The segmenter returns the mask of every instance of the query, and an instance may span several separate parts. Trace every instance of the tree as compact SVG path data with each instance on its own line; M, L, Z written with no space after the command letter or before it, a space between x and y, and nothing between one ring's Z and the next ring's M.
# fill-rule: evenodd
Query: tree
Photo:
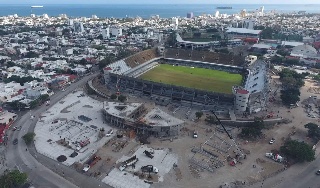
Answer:
M320 139L320 128L317 124L311 123L309 123L305 125L305 128L309 129L308 130L308 137L312 138L315 141L313 142L318 142Z
M7 64L7 67L12 67L17 65L13 62L11 61L10 61L9 61L5 64Z
M217 123L217 120L215 116L210 116L206 118L205 121L209 123L209 124L213 124Z
M304 161L310 162L314 160L315 158L315 151L311 148L313 147L304 142L300 142L296 140L290 140L286 142L285 143L284 145L280 147L280 152L295 160L299 162L306 162Z
M102 69L108 65L115 61L115 57L111 55L107 55L104 59L99 62L99 68Z
M37 53L30 51L26 53L25 58L38 58L39 56Z
M246 127L242 128L242 130L240 134L241 137L244 138L251 139L255 139L261 136L262 134L262 129L264 129L264 122L262 118L255 118L253 124L248 127Z
M121 102L122 102L126 101L127 97L123 95L119 95L121 96L118 96L118 100Z
M84 65L88 64L87 63L87 60L84 58L82 58L79 62L79 64Z
M292 104L296 104L299 100L300 102L300 93L299 89L292 89L294 88L290 89L282 90L279 92L281 93L280 96L281 99L283 104L289 106Z
M203 116L203 112L199 111L195 113L195 114L197 118L198 119L199 119Z
M110 97L110 99L114 100L118 97L117 96L116 94L112 94Z
M27 145L31 144L35 136L35 133L32 133L30 132L26 134L22 137L25 142Z
M28 178L26 173L23 173L18 170L8 171L6 170L4 174L0 177L0 187L3 188L10 188L19 187L25 183L27 182L27 178Z

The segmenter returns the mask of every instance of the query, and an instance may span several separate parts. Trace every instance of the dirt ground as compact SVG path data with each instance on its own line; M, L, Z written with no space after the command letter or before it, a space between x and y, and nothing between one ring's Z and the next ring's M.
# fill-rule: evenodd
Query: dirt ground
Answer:
M155 187L204 187L218 187L223 184L238 181L246 182L246 184L253 184L280 172L284 169L284 165L275 162L265 157L265 153L269 152L272 150L279 150L280 146L284 143L285 138L290 137L294 139L311 143L307 136L307 131L304 127L305 124L311 122L318 123L318 118L307 117L307 114L301 102L308 98L312 95L320 96L319 94L308 92L308 89L318 87L315 83L308 80L307 79L305 85L301 90L301 101L299 107L291 109L282 106L279 94L281 90L277 90L276 101L268 103L267 112L261 112L254 115L261 116L273 112L275 116L285 118L291 121L292 123L276 125L268 130L263 130L264 138L253 142L241 140L238 140L239 146L240 147L251 152L242 163L235 166L231 166L227 164L221 168L217 169L212 173L192 165L187 161L193 156L190 150L195 146L199 146L208 139L211 134L206 131L209 127L203 120L195 124L190 122L186 124L186 128L191 130L196 129L200 136L196 139L192 138L190 134L182 133L178 139L172 141L160 142L156 139L152 140L151 145L159 147L165 145L168 147L172 148L173 152L177 153L179 157L178 165L181 175L177 176L175 171L173 171L166 176L164 182L152 185ZM275 82L272 86L274 90L279 82L277 77L273 78ZM275 143L271 145L269 142L271 138L275 138ZM233 135L237 134L241 130L233 129ZM225 133L220 133L220 135L225 135Z
M251 118L255 116L265 116L271 112L276 116L288 119L291 123L276 125L268 130L263 130L264 138L253 142L240 139L236 140L240 147L250 152L240 165L231 166L225 161L223 166L211 172L202 169L188 162L195 154L190 151L194 148L202 146L214 133L224 138L227 142L233 144L224 132L215 132L215 127L208 126L203 119L196 122L190 120L183 119L186 123L180 135L177 139L160 140L156 138L150 138L150 147L159 148L165 147L170 149L179 156L178 163L169 173L165 175L163 182L154 184L151 187L184 187L198 187L202 188L213 187L218 187L223 184L238 181L245 182L246 184L252 184L270 176L282 170L284 166L265 157L265 153L275 150L279 150L285 139L291 135L291 138L311 143L307 136L307 130L303 127L308 122L319 123L319 114L316 118L308 117L306 111L302 102L315 95L320 99L317 88L320 88L316 83L310 80L305 80L305 86L301 89L301 93L299 107L291 109L282 106L280 99L280 93L278 77L272 76L271 89L273 92L277 90L275 97L276 100L268 103L267 111L260 112L248 117ZM138 144L130 140L121 151L117 152L112 151L114 148L110 145L105 146L98 151L99 155L103 156L101 160L90 170L101 172L101 177L113 168L115 161L123 155L127 155L135 149ZM147 105L154 106L154 103L139 97L129 95L129 102L143 102ZM198 131L198 138L192 138L192 130ZM240 130L236 128L232 130L233 135L237 135ZM275 144L269 144L270 138L275 138ZM317 99L312 106L318 102ZM166 112L171 113L168 108ZM194 114L193 110L190 114Z

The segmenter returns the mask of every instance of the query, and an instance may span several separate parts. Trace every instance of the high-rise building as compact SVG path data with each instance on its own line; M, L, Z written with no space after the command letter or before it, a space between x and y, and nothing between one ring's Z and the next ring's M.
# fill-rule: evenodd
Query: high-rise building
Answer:
M178 28L179 21L178 18L174 17L172 19L172 24L174 28L172 29L177 30Z
M188 14L187 12L187 18L193 18L194 16L193 12L189 12Z
M122 28L111 28L111 34L114 36L119 37L117 36L122 36Z
M217 19L220 15L219 11L216 11L215 16Z
M109 27L105 29L100 30L102 31L102 35L103 39L109 39L110 37L110 31Z
M82 22L75 22L73 23L74 31L74 32L79 33L85 32L84 31L84 27Z
M260 16L264 16L264 6L263 6L261 7L260 8Z
M255 21L250 19L247 19L243 20L242 24L242 28L250 29L253 30L254 29L254 25Z

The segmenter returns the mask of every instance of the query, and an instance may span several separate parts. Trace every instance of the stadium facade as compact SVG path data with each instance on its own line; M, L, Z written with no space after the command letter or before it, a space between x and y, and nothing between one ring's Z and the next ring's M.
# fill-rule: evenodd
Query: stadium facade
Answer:
M266 73L266 65L253 56L247 57L204 51L178 49L159 47L149 50L143 51L127 58L113 63L104 68L104 77L106 86L110 89L118 93L125 92L133 92L148 96L158 96L170 100L189 103L192 105L201 105L209 109L214 109L218 106L229 106L229 109L234 109L235 114L242 114L245 112L251 113L263 109L267 100L268 83ZM139 79L139 77L160 64L169 64L183 66L197 67L224 71L229 72L242 74L244 78L241 86L236 86L232 88L233 94L228 94L201 90L171 85Z

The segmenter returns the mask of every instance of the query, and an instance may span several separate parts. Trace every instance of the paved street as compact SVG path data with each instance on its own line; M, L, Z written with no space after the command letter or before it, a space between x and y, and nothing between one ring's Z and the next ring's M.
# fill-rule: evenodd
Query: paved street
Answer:
M320 157L318 156L315 161L309 163L297 164L291 167L287 170L274 177L268 179L263 182L257 184L253 187L272 188L270 187L279 188L319 188L320 186L319 176L315 174L316 171L320 169ZM317 153L319 154L320 147L317 148ZM301 172L297 174L296 173L296 172Z
M36 153L34 146L29 147L27 152L26 149L27 147L21 137L28 132L33 132L35 125L40 114L48 109L48 106L43 105L25 114L16 121L13 126L22 126L21 131L13 131L9 130L9 141L7 151L6 153L7 165L9 169L17 168L27 173L30 180L35 187L51 188L62 187L70 188L77 187L111 187L95 179L76 172L76 171L42 155ZM68 87L65 91L59 91L54 95L50 97L50 105L53 105L59 101L69 93L77 88L82 86L90 79L99 74L97 73L86 76L77 82ZM19 138L19 142L16 146L12 144L12 139ZM31 121L31 115L36 117Z

